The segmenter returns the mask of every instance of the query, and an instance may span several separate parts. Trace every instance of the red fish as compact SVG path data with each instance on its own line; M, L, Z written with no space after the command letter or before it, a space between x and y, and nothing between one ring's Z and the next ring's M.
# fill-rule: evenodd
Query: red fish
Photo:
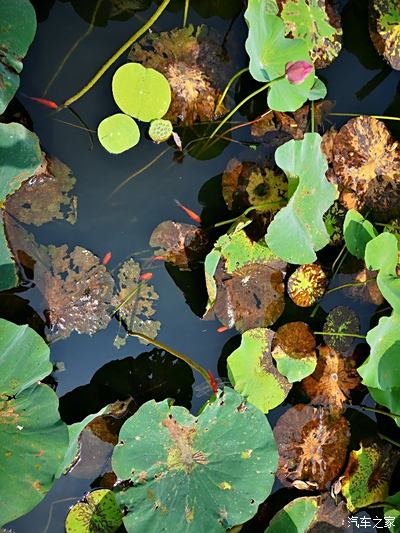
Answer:
M222 327L217 328L217 332L220 333L222 333L228 330L229 328L225 326L220 326Z
M106 266L108 264L112 257L112 252L107 252L109 253L106 253L102 260L102 265Z
M152 279L153 275L151 272L146 272L148 273L144 273L139 276L139 281L147 281L151 279Z
M214 394L217 394L218 392L218 385L213 375L210 370L207 370L208 376L209 374L210 381L210 385L212 389Z
M28 98L34 101L52 109L57 109L59 108L58 104L53 101L44 98L34 97L28 96Z
M197 223L201 223L201 219L199 215L182 204L182 203L175 199L175 203L187 214L187 216Z

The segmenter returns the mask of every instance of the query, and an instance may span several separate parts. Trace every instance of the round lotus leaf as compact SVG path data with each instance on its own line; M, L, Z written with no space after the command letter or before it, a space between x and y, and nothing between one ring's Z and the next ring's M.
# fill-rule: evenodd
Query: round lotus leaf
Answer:
M103 489L98 489L86 495L83 501L77 503L70 509L65 522L66 533L114 533L122 524L122 513L116 501L114 494L111 490Z
M119 154L137 145L140 139L140 131L138 126L134 120L129 116L122 113L119 113L105 118L98 126L98 138L103 147L109 152L115 154Z
M290 276L288 282L288 292L289 296L296 305L300 307L309 307L317 303L324 294L328 280L322 268L316 263L299 266Z
M326 344L332 349L342 353L348 352L351 348L355 339L347 334L358 334L360 330L360 325L357 313L353 310L345 306L337 306L329 313L324 324L323 329L325 334L323 338ZM344 333L346 336L329 335L329 333Z
M173 130L172 123L168 120L158 119L152 121L149 128L149 135L152 140L157 143L165 142L171 137Z
M119 479L128 481L116 494L117 501L125 509L124 524L129 533L135 533L165 531L221 533L235 525L245 522L257 512L258 505L270 494L277 465L277 452L271 429L265 416L251 404L246 404L242 397L231 389L227 388L223 392L219 391L214 402L208 402L198 418L193 416L184 408L171 406L167 400L159 403L152 401L146 403L121 427L120 442L114 449L112 461L114 471Z
M142 121L147 122L163 117L167 112L171 102L171 90L167 79L159 72L151 68L146 68L138 63L127 63L119 68L115 73L112 82L112 90L115 101L122 111L127 114Z
M8 104L15 94L19 86L19 74L23 69L22 60L27 52L36 32L36 20L35 11L29 0L8 0L0 2L0 19L1 23L0 30L1 41L0 48L0 115L4 112Z
M55 479L55 474L59 465L63 459L68 445L68 427L61 421L58 410L58 398L51 388L39 382L52 371L52 365L49 360L49 349L40 336L27 326L18 326L0 318L0 491L0 501L8 503L0 507L0 526L25 514L38 504L50 489Z
M369 28L372 41L376 49L388 62L393 69L400 70L400 5L398 0L370 0L370 13Z

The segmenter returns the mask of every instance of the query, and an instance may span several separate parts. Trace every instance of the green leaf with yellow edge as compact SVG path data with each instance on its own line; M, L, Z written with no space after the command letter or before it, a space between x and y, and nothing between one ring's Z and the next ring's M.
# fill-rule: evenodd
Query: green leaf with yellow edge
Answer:
M116 501L114 493L110 490L106 489L100 489L89 493L84 497L83 501L79 502L72 507L68 513L65 523L66 533L113 533L118 530L122 523L123 515Z
M321 150L321 136L316 133L305 133L303 140L292 140L279 147L276 151L275 156L276 163L285 173L289 179L298 179L299 183L287 206L280 210L269 226L266 237L266 241L270 249L279 257L292 264L305 264L314 262L317 257L315 252L323 248L329 241L329 236L323 218L324 213L328 210L333 203L337 195L336 187L327 181L325 174L328 167L326 159Z
M364 259L366 245L378 234L371 222L365 219L360 213L353 209L350 209L346 214L343 226L344 237L346 246L350 253L359 259Z
M112 82L112 91L116 103L123 112L139 120L146 122L161 118L166 114L171 102L171 91L169 83L163 74L151 68L146 68L138 63L127 63L119 68L114 74Z
M282 508L272 519L265 533L306 533L316 517L318 508L318 497L301 497L293 500Z
M118 113L107 117L100 122L97 132L98 138L103 147L109 152L113 154L119 154L137 145L140 139L140 131L138 125L132 117L122 113Z
M362 508L375 503L385 501L388 494L389 482L394 469L400 454L396 451L393 451L392 447L389 443L382 441L372 441L368 443L361 443L360 448L351 452L347 466L341 481L342 493L346 500L349 511L354 512Z
M274 334L272 330L265 328L256 328L243 332L241 344L227 359L228 376L235 390L264 413L268 412L279 405L284 401L292 386L285 377L278 372L273 362L271 354L271 345Z
M250 59L250 72L254 79L261 82L266 82L282 77L271 85L268 96L268 106L277 111L294 111L301 107L307 99L315 80L314 70L300 85L291 84L284 76L286 64L292 61L305 61L310 62L307 43L302 39L295 39L285 38L285 29L284 22L274 14L270 14L273 10L273 5L270 0L249 0L245 14L245 18L249 28L248 38L245 45Z
M125 422L120 431L120 441L114 450L112 460L113 469L119 479L129 481L129 485L123 485L116 494L117 501L127 512L123 519L127 532L132 533L166 531L223 533L227 529L250 519L257 511L258 506L270 494L278 461L277 451L271 428L265 416L251 404L247 404L239 394L228 387L223 392L219 390L215 400L207 403L199 416L193 416L183 407L171 406L168 400L158 403L150 401L141 406L137 412Z

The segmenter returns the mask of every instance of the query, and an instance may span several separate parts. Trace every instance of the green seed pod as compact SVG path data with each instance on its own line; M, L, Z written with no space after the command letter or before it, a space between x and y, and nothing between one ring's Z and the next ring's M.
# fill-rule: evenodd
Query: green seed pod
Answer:
M149 136L154 142L159 143L167 141L170 137L172 135L173 129L172 123L169 120L157 119L151 122L149 129Z

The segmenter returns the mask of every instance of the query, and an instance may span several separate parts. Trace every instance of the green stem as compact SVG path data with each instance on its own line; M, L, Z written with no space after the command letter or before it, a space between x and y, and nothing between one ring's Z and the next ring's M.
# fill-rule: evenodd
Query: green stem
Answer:
M184 12L183 23L183 27L186 27L187 23L187 22L189 7L190 0L185 0Z
M378 433L378 437L387 441L395 446L400 448L400 443L380 433Z
M158 8L148 20L133 36L120 47L117 51L99 70L94 76L82 89L65 101L62 107L67 107L82 97L92 88L103 75L133 43L145 33L156 21L167 7L171 0L163 0L162 4Z
M325 296L335 291L350 287L354 287L366 285L368 283L375 281L375 279L374 278L370 278L363 282L356 282L343 284L333 288L326 291L324 295Z
M202 376L211 387L211 381L209 376L205 369L196 363L191 359L183 354L156 340L151 338L144 334L139 332L128 332L128 335L140 338L153 345L171 354L180 359L186 363L192 368L201 374Z
M213 227L215 228L218 227L233 223L237 220L250 213L251 211L256 210L260 210L277 205L281 205L285 202L281 201L276 201L272 202L268 202L260 204L255 206L251 206L245 210L242 214L234 218L216 223Z
M361 408L364 410L380 414L393 418L399 418L400 420L400 415L395 414L390 412L385 411L380 409L368 407L367 406L361 405Z
M139 290L143 284L144 283L139 283L128 295L123 301L123 302L118 305L114 310L112 314L112 316L116 315L117 312L129 302L132 298Z
M315 116L314 101L311 101L311 130L313 134L315 131Z
M227 114L220 123L214 130L211 134L209 138L212 139L223 126L242 106L254 97L269 88L272 83L277 80L283 78L281 77L269 82L264 85L263 86L246 97L233 108L232 111Z
M396 225L397 224L385 223L381 223L375 222L374 224L381 227L385 227L389 229L391 229L400 230L400 226Z
M229 90L233 83L244 73L248 71L249 71L249 67L247 67L240 70L233 75L228 82L218 102L214 112L215 116L217 114Z
M314 331L314 335L325 335L343 337L352 337L357 338L364 339L367 337L364 335L355 334L349 333L333 332L321 331L323 332L318 331Z
M385 120L389 120L400 121L400 117L385 116L379 115L366 115L373 118ZM363 115L359 113L329 113L329 115L334 116L353 117L357 117Z

